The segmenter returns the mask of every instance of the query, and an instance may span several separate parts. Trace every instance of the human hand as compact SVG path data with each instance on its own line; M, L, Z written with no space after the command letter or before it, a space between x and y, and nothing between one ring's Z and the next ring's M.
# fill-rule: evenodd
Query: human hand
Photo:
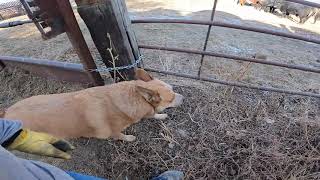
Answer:
M48 134L44 133L35 132L27 129L23 129L20 133L14 140L11 144L6 147L10 150L16 150L27 153L45 156L47 156L66 159L70 159L71 157L70 155L66 153L67 151L75 149L74 148L68 141L54 137Z

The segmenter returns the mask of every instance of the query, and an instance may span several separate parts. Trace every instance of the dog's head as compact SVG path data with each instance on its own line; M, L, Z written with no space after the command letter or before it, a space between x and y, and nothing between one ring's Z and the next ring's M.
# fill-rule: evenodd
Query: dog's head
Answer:
M149 103L154 107L156 112L160 112L168 108L172 107L176 107L182 104L183 100L183 96L179 94L174 92L172 86L158 79L153 78L152 76L142 69L137 69L135 73L136 78L137 80L141 80L144 82L142 83L137 84L136 89L139 94Z

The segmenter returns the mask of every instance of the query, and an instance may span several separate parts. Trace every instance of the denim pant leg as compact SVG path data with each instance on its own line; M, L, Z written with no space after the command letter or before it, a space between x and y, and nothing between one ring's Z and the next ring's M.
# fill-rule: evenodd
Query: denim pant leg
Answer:
M66 173L76 180L105 180L107 179L100 178L93 176L86 175L78 173L67 171Z

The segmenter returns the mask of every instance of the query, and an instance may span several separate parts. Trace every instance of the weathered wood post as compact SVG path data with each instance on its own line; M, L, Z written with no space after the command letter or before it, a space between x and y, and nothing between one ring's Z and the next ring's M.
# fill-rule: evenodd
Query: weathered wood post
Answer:
M79 26L76 20L73 10L69 1L65 0L38 0L32 1L20 0L20 1L27 13L29 18L32 20L44 39L49 39L66 32L82 64L84 69L88 76L92 81L93 85L104 85L104 81L100 75L96 70L97 68L93 58L83 36Z
M57 6L59 9L64 21L64 28L71 43L76 51L78 56L84 67L88 75L92 80L93 81L95 86L99 86L104 85L104 82L102 78L99 73L94 71L89 71L97 68L92 56L86 43L79 26L77 22L70 3L69 1L61 0L57 0Z
M124 0L76 0L78 7L77 9L81 17L86 24L91 34L93 40L100 54L105 65L109 68L131 65L135 63L136 60L140 58L140 54L134 33L131 26L131 23ZM130 80L134 79L134 68L129 68L131 69L127 69L111 72L110 72L112 77L117 81Z

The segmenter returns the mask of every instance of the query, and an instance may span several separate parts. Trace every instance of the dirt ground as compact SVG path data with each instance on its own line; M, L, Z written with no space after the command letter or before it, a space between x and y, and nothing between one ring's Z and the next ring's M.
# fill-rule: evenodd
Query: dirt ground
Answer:
M45 161L65 169L113 179L147 179L169 169L183 170L187 179L320 179L319 155L320 115L320 100L318 99L229 87L154 74L157 77L174 85L176 91L187 97L183 106L168 111L170 118L164 121L154 120L146 120L129 128L126 132L138 136L135 143L117 142L110 140L84 139L71 140L77 149L72 153L73 159L68 161L18 154L24 157ZM257 53L266 55L268 60L303 65L316 68L320 68L320 45L257 33L213 27L208 45L208 51L224 53L249 57ZM317 74L263 65L245 63L207 56L204 63L202 75L231 80L295 90L320 92L320 80ZM43 42L34 25L25 25L9 29L0 29L0 55L11 55L79 62L65 34ZM239 7L231 0L225 0L218 3L215 20L300 34L310 37L319 38L320 23L299 25L287 19L247 7ZM48 81L17 70L0 72L0 108L5 108L22 99L33 95L73 91L86 87L82 85ZM167 24L135 24L134 27L139 43L168 46L202 50L207 28L206 26ZM190 0L127 0L131 17L167 17L208 20L213 1L205 0L195 2ZM199 66L200 56L181 53L142 50L145 66L166 70L191 74L196 74ZM77 16L82 30L98 64L101 64L87 29L81 19Z

